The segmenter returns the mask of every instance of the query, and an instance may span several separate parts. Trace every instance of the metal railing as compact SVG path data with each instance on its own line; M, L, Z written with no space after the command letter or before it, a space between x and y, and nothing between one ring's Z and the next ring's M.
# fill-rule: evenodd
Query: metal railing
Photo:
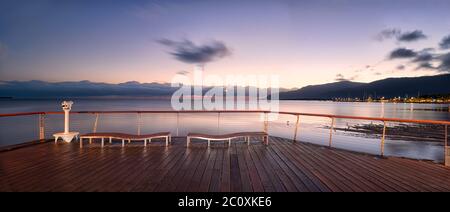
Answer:
M142 124L141 120L142 114L176 114L176 136L179 136L180 114L187 114L210 113L217 114L217 133L220 134L221 114L230 113L249 113L264 114L263 126L262 128L264 132L269 132L269 122L268 114L278 114L295 116L296 118L295 129L292 141L297 143L299 135L299 130L301 123L301 116L330 118L329 137L328 146L333 148L333 133L336 121L336 119L346 119L372 121L379 121L383 123L383 127L381 137L379 155L384 156L385 141L387 133L387 124L392 122L401 123L429 124L436 125L440 125L444 126L444 161L445 165L450 166L450 151L448 143L448 125L450 125L450 121L428 120L407 119L389 118L364 117L358 116L333 115L329 114L302 113L294 112L278 112L258 110L217 110L213 111L195 110L174 111L170 110L160 110L156 111L73 111L69 114L93 114L95 117L92 131L97 132L99 117L100 114L137 114L137 134L141 134L141 128ZM65 113L61 112L26 112L24 113L18 113L0 114L0 117L29 116L38 116L39 140L42 141L49 138L45 138L45 133L46 129L45 122L46 115L61 115Z
M388 122L416 123L417 124L426 124L443 125L445 133L444 140L445 156L448 156L448 129L448 125L450 125L450 121L428 120L405 119L391 118L381 118L371 117L349 116L340 115L320 114L307 113L287 112L277 112L280 114L294 115L297 116L296 128L293 141L296 141L298 127L300 123L299 122L299 116L327 117L331 119L330 129L329 142L329 147L332 147L332 140L333 130L335 122L335 119L347 119L362 120L379 121L383 122L383 129L381 138L380 153L381 156L384 156L384 149L386 134L386 126Z

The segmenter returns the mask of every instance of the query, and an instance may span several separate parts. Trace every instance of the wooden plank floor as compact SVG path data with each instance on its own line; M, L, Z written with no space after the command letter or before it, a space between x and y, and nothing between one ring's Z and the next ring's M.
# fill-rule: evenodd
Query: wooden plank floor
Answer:
M141 143L131 143L124 148L120 148L120 142L101 148L97 142L80 149L77 143L69 144L50 142L0 153L0 191L199 191L236 192L333 191L450 191L450 168L428 162L397 158L378 158L374 156L355 153L303 143L294 143L281 138L271 137L268 148L256 141L249 146L242 142L236 142L229 148L222 142L213 143L209 149L204 142L196 142L187 149L185 145L185 138L174 138L171 146L165 147L163 142L155 142L146 147Z

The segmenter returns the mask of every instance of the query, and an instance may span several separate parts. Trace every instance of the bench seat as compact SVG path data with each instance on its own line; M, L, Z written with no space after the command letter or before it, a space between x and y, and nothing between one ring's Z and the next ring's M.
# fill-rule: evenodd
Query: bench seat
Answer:
M143 140L144 142L144 146L148 145L147 144L147 141L151 142L151 139L158 138L165 138L166 140L166 145L167 147L170 141L171 143L171 136L170 132L163 132L148 134L138 135L122 133L106 132L102 132L98 133L90 133L84 134L80 136L80 147L82 147L83 143L83 139L88 138L91 144L93 139L101 138L102 140L102 148L104 145L104 138L108 138L110 143L112 142L112 139L121 139L122 141L122 146L126 145L125 144L125 140L129 140L128 141L130 144L131 140Z
M189 146L192 138L203 139L208 141L208 146L210 146L210 141L213 140L228 140L229 145L231 145L231 140L237 138L244 137L248 145L250 144L250 137L263 137L263 143L268 146L268 133L264 132L236 132L238 133L220 134L221 135L214 134L194 133L189 133L187 136L187 146Z

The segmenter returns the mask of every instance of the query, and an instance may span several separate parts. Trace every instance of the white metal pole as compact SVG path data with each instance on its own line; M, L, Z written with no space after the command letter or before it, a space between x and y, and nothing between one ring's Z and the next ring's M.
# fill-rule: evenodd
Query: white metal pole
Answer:
M217 121L217 134L220 134L220 116L221 116L220 112L218 112Z
M176 116L177 114L176 121L176 136L179 136L179 114L177 111Z
M45 116L44 114L40 114L39 117L39 139L42 140L45 138Z
M329 136L329 147L333 146L332 145L332 138L335 121L335 119L333 116L331 119L330 133Z
M99 115L97 112L96 115L93 128L93 133L96 133L97 131L98 125Z
M65 134L69 133L69 110L64 110L65 114L65 123L64 132Z
M294 137L293 142L296 142L297 141L297 137L299 124L299 115L297 115L296 123L295 128Z
M444 165L446 166L450 166L450 157L449 153L448 138L448 126L446 125L444 125L445 129L445 135L444 146L445 150L444 151L445 155L444 160Z
M384 156L384 147L385 143L386 129L386 121L384 121L383 124L383 129L381 143L381 150L380 155L383 156Z
M138 113L137 118L138 125L137 134L140 135L141 133L141 113Z
M268 115L265 111L264 116L264 132L267 133L268 133Z

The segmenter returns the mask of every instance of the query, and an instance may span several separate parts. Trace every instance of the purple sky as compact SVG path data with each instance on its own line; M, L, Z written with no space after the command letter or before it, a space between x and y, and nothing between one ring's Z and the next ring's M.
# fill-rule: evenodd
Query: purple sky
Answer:
M391 77L431 75L450 72L445 59L448 49L438 46L450 32L450 0L419 1L415 0L312 0L308 1L294 0L267 1L263 0L194 1L92 0L0 0L0 80L90 81L115 83L135 80L141 82L169 82L176 73L182 71L192 71L195 63L206 63L205 73L222 75L231 74L279 74L281 87L301 87L306 85L332 82L346 79L365 82ZM410 49L413 54L397 57L391 53L400 48ZM433 57L425 61L417 61L417 56L429 53Z

